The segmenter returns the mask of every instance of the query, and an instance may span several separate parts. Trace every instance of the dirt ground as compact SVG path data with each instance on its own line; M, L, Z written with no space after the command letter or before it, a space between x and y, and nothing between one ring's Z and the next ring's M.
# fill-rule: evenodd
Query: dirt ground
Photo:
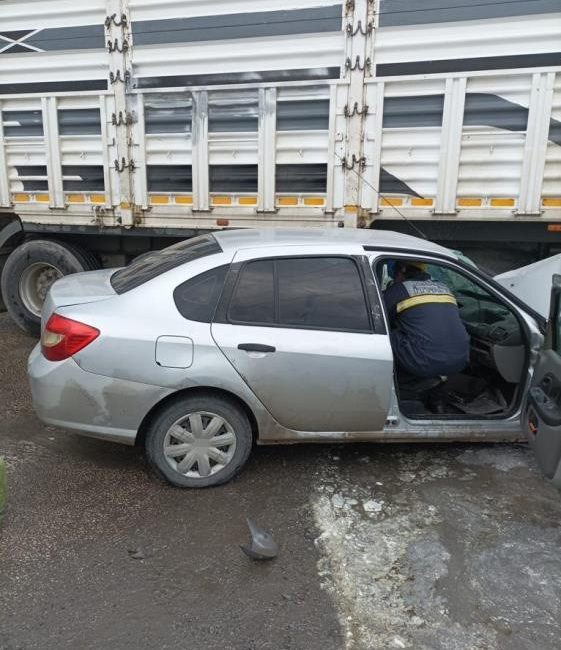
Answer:
M525 445L389 445L299 446L258 449L241 477L225 487L203 491L181 491L167 486L148 473L140 450L83 438L42 425L33 415L25 375L26 358L34 343L0 315L0 453L8 462L9 506L0 530L0 646L1 650L123 648L247 650L386 650L393 647L420 650L551 650L561 648L561 495L543 480ZM239 544L245 542L247 515L272 531L282 550L271 563L253 563L240 552Z

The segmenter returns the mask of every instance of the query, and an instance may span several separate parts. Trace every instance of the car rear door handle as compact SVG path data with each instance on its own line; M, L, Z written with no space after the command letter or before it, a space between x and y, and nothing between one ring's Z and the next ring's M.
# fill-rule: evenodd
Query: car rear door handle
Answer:
M273 346L255 343L241 343L237 345L239 350L243 350L249 352L254 352L271 353L276 352L276 348Z

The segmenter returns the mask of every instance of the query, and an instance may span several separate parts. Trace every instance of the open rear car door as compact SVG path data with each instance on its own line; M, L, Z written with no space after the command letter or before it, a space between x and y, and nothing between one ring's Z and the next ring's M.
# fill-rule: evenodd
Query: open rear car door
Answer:
M535 453L539 465L544 473L561 490L561 293L561 275L554 275L551 293L550 313L546 343L539 355L532 380L523 417L522 424L529 442Z

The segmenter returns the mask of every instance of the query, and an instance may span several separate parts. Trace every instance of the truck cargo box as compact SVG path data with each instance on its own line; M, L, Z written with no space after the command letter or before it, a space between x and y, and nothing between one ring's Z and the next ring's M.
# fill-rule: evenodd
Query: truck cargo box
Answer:
M47 224L197 228L260 225L366 225L403 214L410 219L431 219L453 216L460 220L561 220L561 7L558 0L499 3L389 0L336 3L325 0L240 2L184 0L93 0L85 4L61 0L35 0L29 3L7 0L0 6L0 205L28 222Z

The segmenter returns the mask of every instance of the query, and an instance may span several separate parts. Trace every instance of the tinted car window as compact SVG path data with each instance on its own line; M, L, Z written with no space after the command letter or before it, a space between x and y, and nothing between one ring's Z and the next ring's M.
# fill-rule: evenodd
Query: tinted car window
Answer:
M251 262L245 265L242 269L231 299L228 315L231 321L247 323L266 324L275 322L274 283L274 268L272 260Z
M336 330L370 330L370 323L363 288L358 269L352 260L345 258L307 258L277 260L279 319L281 325L309 327Z
M294 327L338 330L371 331L366 301L358 269L352 260L345 258L291 258L271 260L262 260L248 263L242 269L231 300L228 317L231 322L235 322Z
M159 251L154 252L142 257L125 268L115 272L111 278L111 284L114 290L119 294L125 293L170 270L188 262L213 254L223 252L213 235L205 235L181 242Z
M188 280L177 287L174 292L174 300L177 308L181 315L187 319L194 321L210 323L212 319L223 288L229 265L223 265L200 274Z

